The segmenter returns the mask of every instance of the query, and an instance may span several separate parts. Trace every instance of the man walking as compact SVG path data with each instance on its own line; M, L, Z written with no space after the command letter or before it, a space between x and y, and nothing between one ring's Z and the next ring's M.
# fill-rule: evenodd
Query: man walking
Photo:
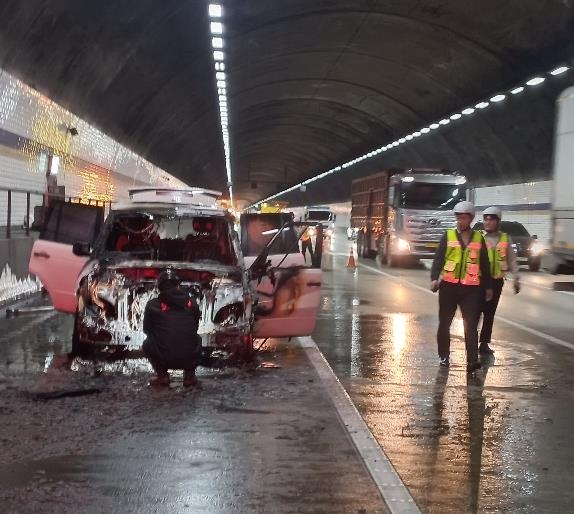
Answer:
M471 373L480 368L481 364L478 360L478 333L477 328L484 300L488 301L492 300L492 280L485 241L481 233L470 228L475 212L475 206L470 201L461 201L453 207L456 218L456 228L446 230L436 251L431 270L431 290L439 293L439 325L437 333L438 352L441 366L448 367L450 363L450 328L458 306L460 307L463 320L467 362L467 372Z
M510 236L504 232L500 231L500 224L502 217L502 212L500 208L493 206L484 210L483 215L484 229L483 233L486 243L491 273L493 280L493 297L491 301L483 303L482 311L483 315L483 320L479 338L479 354L490 355L494 353L490 346L494 319L507 272L513 280L513 288L516 295L520 290L520 283L518 273L518 265Z
M201 347L201 340L197 333L200 316L200 311L194 298L187 292L179 288L179 280L174 270L168 269L160 274L157 281L159 296L149 301L146 306L144 313L143 330L148 337L143 344L143 350L157 375L149 384L153 386L169 386L171 380L167 369L184 369L183 387L192 387L198 385L195 373Z

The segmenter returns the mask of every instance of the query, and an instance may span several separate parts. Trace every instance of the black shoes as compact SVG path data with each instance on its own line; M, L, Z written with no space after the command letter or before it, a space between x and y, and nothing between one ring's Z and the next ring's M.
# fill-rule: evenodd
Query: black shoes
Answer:
M467 363L467 373L472 373L481 368L482 366L481 362L480 361L476 361L473 363Z
M494 350L491 349L488 344L483 342L484 343L480 343L479 348L478 350L480 354L488 355L492 355L494 354Z
M444 358L440 358L439 365L442 367L446 367L447 369L450 365L449 358L447 357L442 357Z

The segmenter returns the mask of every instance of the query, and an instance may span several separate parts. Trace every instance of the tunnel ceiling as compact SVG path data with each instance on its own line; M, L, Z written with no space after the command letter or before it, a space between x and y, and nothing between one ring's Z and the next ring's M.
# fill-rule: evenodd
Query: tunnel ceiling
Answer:
M528 78L574 57L574 2L570 0L285 0L224 0L230 113L230 132L235 195L239 201L255 201L397 138ZM3 0L0 4L0 66L187 183L224 190L226 182L207 14L207 2L200 0L126 0L115 2L84 0ZM348 178L389 165L458 167L478 183L546 177L549 170L553 106L556 92L570 84L564 81L530 98L530 106L517 104L477 117L428 140L414 142L403 149L310 190L302 203L348 197Z

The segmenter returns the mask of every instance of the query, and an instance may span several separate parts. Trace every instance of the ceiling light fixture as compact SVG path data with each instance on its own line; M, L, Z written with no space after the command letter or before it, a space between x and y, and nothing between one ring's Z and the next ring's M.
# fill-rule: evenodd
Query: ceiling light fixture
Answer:
M554 76L562 74L568 70L570 68L566 66L561 66L557 68L556 68L549 73Z
M224 39L220 36L210 38L214 49L213 54L220 122L224 153L224 157L227 179L227 185L229 193L230 206L233 207L233 187L231 163L230 153L229 130L229 115L227 101L227 86L226 81L227 75L225 71L226 67L224 60L225 56L224 52L220 50L224 47ZM220 19L223 15L223 9L221 4L208 4L208 11L209 17ZM224 34L224 25L222 21L210 21L210 33L220 35Z
M531 86L535 86L540 84L545 81L545 78L543 77L534 77L526 82L526 85Z

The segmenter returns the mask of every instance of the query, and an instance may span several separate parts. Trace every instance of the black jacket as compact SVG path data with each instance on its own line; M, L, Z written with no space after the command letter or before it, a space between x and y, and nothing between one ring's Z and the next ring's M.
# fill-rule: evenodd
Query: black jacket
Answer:
M143 330L148 337L144 345L144 351L165 368L174 369L187 369L192 366L197 359L201 346L201 340L197 333L200 316L199 308L194 298L183 290L173 288L147 303L144 315Z
M431 281L438 279L443 269L447 245L447 234L445 230L441 239L433 260L431 271ZM480 281L481 286L486 289L492 289L492 277L490 269L488 254L485 242L483 238L480 256L480 270L481 274ZM457 236L462 248L466 248L466 246L462 240L458 231L456 232Z

